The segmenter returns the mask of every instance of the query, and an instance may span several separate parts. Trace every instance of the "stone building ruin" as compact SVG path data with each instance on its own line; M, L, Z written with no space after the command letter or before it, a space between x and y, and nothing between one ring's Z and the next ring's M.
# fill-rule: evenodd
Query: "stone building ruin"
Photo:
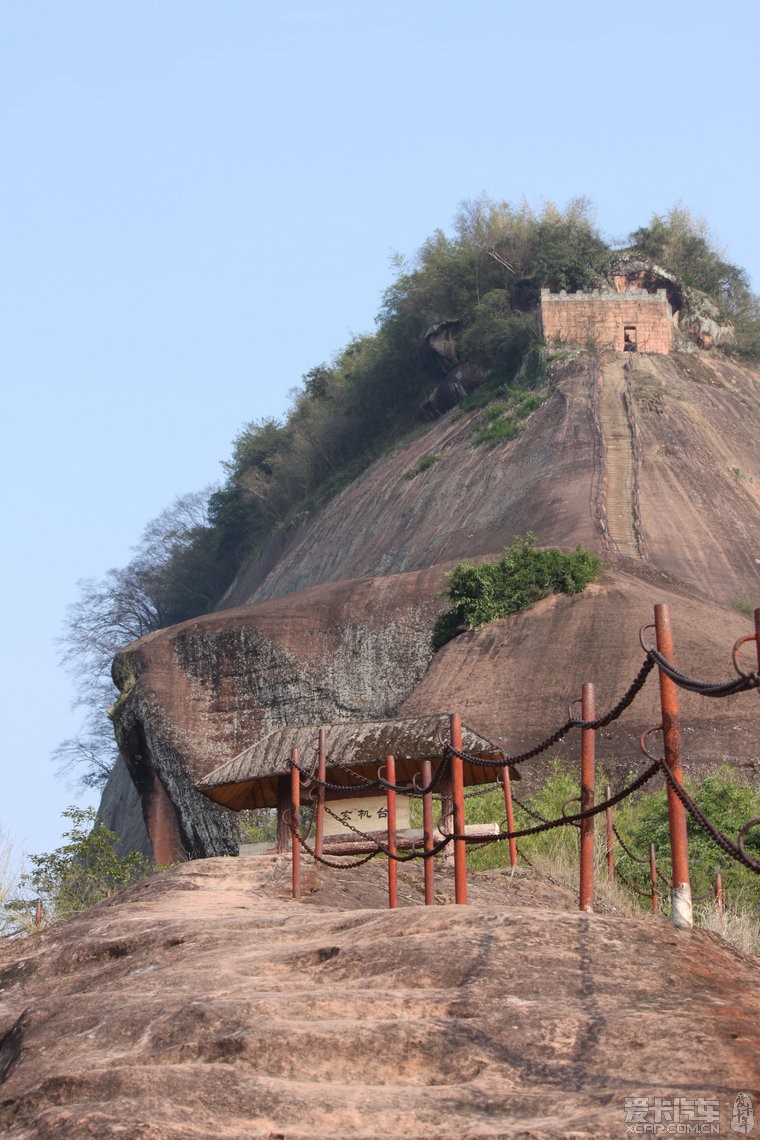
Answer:
M630 290L624 293L605 291L568 293L564 292L554 293L542 288L540 300L540 317L543 340L549 345L558 343L583 347L590 346L615 350L668 354L673 348L675 325L665 289L658 289L654 294L644 290Z

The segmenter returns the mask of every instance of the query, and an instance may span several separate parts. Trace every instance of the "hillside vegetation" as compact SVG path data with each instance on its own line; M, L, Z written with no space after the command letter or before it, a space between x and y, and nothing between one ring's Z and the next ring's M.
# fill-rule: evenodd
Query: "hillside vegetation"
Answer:
M133 560L124 568L111 570L104 580L83 582L81 597L71 609L64 637L64 660L76 675L88 718L83 735L60 745L57 756L64 765L81 765L89 782L98 783L107 774L114 756L111 729L100 710L111 701L109 664L116 650L144 634L215 609L246 559L260 551L272 535L293 525L348 484L384 450L423 422L425 399L441 379L440 362L427 346L425 335L434 325L455 320L457 360L479 368L487 381L469 397L467 407L483 407L483 417L472 437L473 446L494 446L520 432L523 420L549 395L537 341L536 307L541 288L577 290L603 285L622 261L644 261L670 274L682 290L707 294L722 321L735 326L733 351L750 359L760 357L760 306L742 269L727 262L711 242L707 228L682 209L675 209L631 233L625 249L615 249L600 235L587 200L575 200L564 211L549 203L540 210L482 199L461 206L450 236L437 229L408 264L398 259L396 278L383 296L374 332L353 338L330 362L317 365L304 376L284 420L253 420L235 438L222 487L183 497L149 525Z
M528 609L539 600L553 593L579 593L598 576L603 564L593 552L578 546L573 554L566 554L557 549L535 550L535 537L531 534L524 537L517 536L500 561L477 564L460 563L449 575L448 594L453 606L438 617L432 634L432 646L435 651L465 629L476 629L494 620Z

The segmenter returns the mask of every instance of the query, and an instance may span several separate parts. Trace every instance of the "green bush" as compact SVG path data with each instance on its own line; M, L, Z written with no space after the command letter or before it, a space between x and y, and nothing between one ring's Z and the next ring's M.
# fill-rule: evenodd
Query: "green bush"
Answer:
M751 619L754 617L754 612L757 607L755 603L746 599L736 598L731 601L730 604L731 608L742 615Z
M460 627L478 628L494 620L528 609L542 598L554 593L580 593L601 571L603 563L592 551L578 546L571 555L556 549L536 550L534 536L529 533L526 537L517 536L500 562L475 565L461 563L449 575L448 595L454 605L437 619L432 636L432 648L437 651Z
M495 370L488 377L483 384L465 397L458 406L461 411L466 413L484 408L495 400L504 396L512 379L512 374L499 370Z
M242 813L239 822L239 840L240 844L275 843L277 835L277 818L275 809L262 808L249 810Z
M20 885L24 896L11 902L9 909L16 914L27 913L37 899L41 900L44 920L48 923L61 921L91 906L133 882L152 873L154 867L146 857L136 852L123 857L117 854L118 837L103 824L94 809L72 806L61 814L73 824L63 837L69 841L51 853L28 857L34 870L22 876Z
M551 774L539 789L525 800L528 812L514 801L515 791L513 787L513 807L516 829L529 828L538 822L536 815L545 819L554 819L579 810L579 786L576 778L555 759ZM543 856L551 861L565 862L569 859L576 863L579 857L578 829L572 826L566 826L523 838L519 842L519 849L524 861L532 861ZM507 830L505 801L502 788L484 794L468 797L465 802L465 823L499 822L503 830ZM509 857L508 842L500 841L496 843L470 846L467 855L467 866L473 870L487 870L508 865Z
M526 314L512 312L507 291L503 287L486 294L475 307L470 324L458 338L457 345L458 354L462 360L480 365L484 369L502 369L514 374L518 370L523 357L533 338L532 323Z
M520 434L523 425L510 413L509 408L502 405L495 405L494 410L495 414L474 428L471 433L471 439L475 445L485 444L491 447L497 446L501 443L510 441Z
M630 798L612 811L616 827L630 851L647 862L637 863L627 857L615 840L616 864L620 871L615 881L622 900L650 912L649 845L655 843L658 866L665 875L670 875L670 842L666 791L659 789ZM760 902L760 877L725 853L691 817L687 815L690 876L696 921L721 931L709 902L714 898L716 872L721 871L725 906L730 928L739 916L756 931ZM752 819L760 818L760 792L746 783L738 772L727 765L694 784L686 783L689 791L709 820L735 842L742 827ZM579 830L569 825L517 840L522 862L540 868L542 873L575 889L579 874ZM538 790L526 797L518 794L530 812L514 802L515 825L518 830L536 824L536 815L550 820L578 811L580 790L577 777L556 760L550 774ZM465 798L466 823L497 822L506 830L504 797L501 788ZM496 843L470 846L467 857L468 867L476 871L509 866L508 842L502 839ZM602 873L604 854L604 815L596 816L597 854L600 892L605 884L606 870ZM760 860L760 828L755 828L746 835L745 850L749 856ZM721 932L749 952L760 953L756 936L741 940L732 938L731 928ZM670 913L669 889L661 882L660 905L664 914ZM603 800L603 783L597 784L595 803Z
M693 897L709 896L714 892L716 872L721 871L724 891L731 895L740 894L755 906L760 905L760 876L753 873L725 853L687 813L690 876ZM735 770L725 766L697 783L686 781L687 790L710 821L735 843L741 827L752 819L760 817L760 792L740 780ZM670 839L666 791L660 790L646 794L620 812L618 827L625 840L638 855L647 857L650 843L655 843L658 862L669 873ZM649 870L634 863L626 864L625 874L641 888L647 888ZM752 858L760 859L760 826L750 831L745 839L745 849Z

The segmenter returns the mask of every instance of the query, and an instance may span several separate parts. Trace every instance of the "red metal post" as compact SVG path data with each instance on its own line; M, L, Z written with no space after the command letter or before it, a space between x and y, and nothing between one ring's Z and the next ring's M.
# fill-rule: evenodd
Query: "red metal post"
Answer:
M388 859L388 880L389 908L396 908L398 904L397 891L397 878L398 864L393 857L396 853L396 793L394 789L389 787L386 791L387 803L387 844L390 857ZM394 757L389 755L386 759L386 778L389 784L396 784L395 765Z
M299 759L298 749L293 749L291 756L291 801L290 805L292 836L292 897L296 899L300 898L300 771L298 767Z
M594 816L580 820L580 879L579 906L581 911L593 911L594 891ZM582 733L581 783L581 812L588 810L594 807L595 763L595 740L596 730L583 728ZM595 692L593 683L583 683L582 688L582 720L592 721L596 718L595 705Z
M656 854L655 844L651 843L649 851L651 894L652 910L653 914L657 914L658 910L657 877Z
M451 755L451 779L452 783L454 844L455 900L456 904L467 904L465 819L464 810L463 762L461 756ZM450 740L452 748L460 752L462 751L462 727L460 714L451 714L450 719Z
M673 885L672 896L673 921L675 926L691 927L693 923L692 906L688 861L687 830L685 808L668 783L667 790L669 817ZM677 686L663 671L659 670L660 694L665 761L671 774L678 782L683 783L683 773L681 761L681 737ZM659 604L654 607L657 650L670 664L675 665L673 638L668 605Z
M723 899L722 876L720 871L718 871L716 877L715 893L716 897L716 903L718 915L722 920L723 916Z
M316 814L315 849L315 855L321 857L323 852L325 808L325 791L326 763L326 737L324 728L320 728L318 736L318 758L317 773L319 782L317 789Z
M424 848L426 852L431 852L434 846L433 831L433 797L431 791L422 796ZM425 905L434 905L434 861L432 857L424 858L424 883ZM432 780L432 766L429 759L421 762L421 778L423 787L428 787Z
M614 837L611 807L605 808L606 832L606 855L608 878L610 882L614 882ZM605 801L611 800L611 788L608 783L605 788Z
M515 832L515 826L513 806L511 791L511 778L508 765L503 768L503 774L502 778L504 793L507 827L510 833ZM510 865L513 869L518 863L516 840L513 836L508 839L510 859Z

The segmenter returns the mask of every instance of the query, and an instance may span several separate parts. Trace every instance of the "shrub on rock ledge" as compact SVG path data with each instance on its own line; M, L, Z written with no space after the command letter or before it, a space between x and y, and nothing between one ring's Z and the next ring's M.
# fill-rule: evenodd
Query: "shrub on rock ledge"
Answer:
M535 536L529 533L526 537L516 536L501 561L475 565L463 562L450 573L448 592L453 606L438 617L432 636L432 649L437 650L459 633L478 628L494 620L528 609L542 598L554 593L578 594L598 576L604 563L593 552L580 546L570 555L557 549L535 550Z

